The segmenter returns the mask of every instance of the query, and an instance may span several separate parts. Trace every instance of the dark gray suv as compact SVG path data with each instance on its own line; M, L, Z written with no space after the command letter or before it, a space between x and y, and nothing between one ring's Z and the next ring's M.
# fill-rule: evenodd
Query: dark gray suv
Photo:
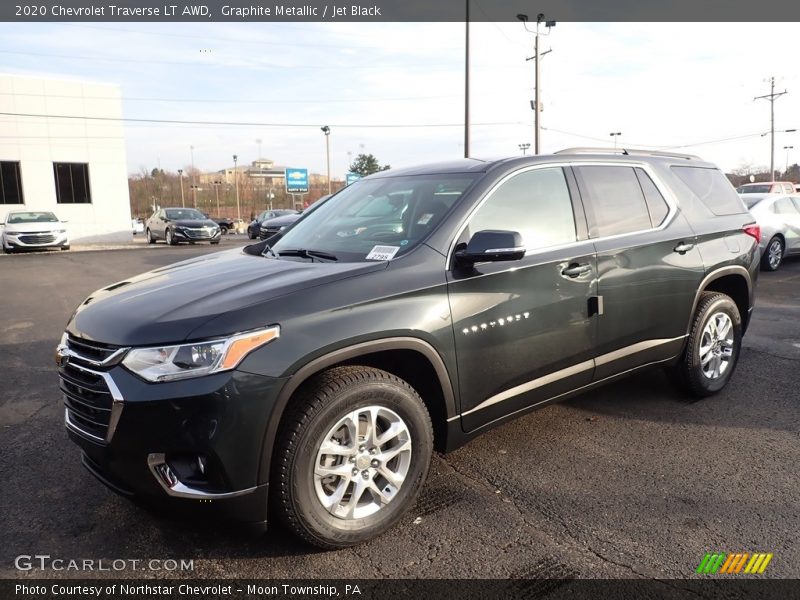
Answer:
M472 160L382 172L352 184L276 237L248 247L207 255L122 281L94 293L75 310L57 352L68 432L83 450L83 463L99 479L120 493L225 515L264 528L268 510L306 540L327 549L356 544L387 530L405 514L425 481L432 450L449 451L503 421L651 366L666 367L690 398L708 396L722 389L732 377L752 310L759 259L759 229L724 175L713 165L690 156L631 152L570 150L555 155L488 161Z

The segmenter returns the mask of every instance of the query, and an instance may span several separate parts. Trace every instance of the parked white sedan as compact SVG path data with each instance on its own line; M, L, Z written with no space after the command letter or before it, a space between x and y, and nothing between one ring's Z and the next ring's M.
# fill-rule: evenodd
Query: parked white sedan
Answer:
M18 250L44 248L60 248L65 251L71 247L65 225L54 213L42 211L11 211L6 216L5 221L0 223L3 227L1 239L4 252L9 253Z

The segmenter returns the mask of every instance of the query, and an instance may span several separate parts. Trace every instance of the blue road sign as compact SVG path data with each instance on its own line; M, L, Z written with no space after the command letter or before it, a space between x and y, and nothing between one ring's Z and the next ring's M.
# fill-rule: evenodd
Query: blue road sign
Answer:
M303 168L285 168L285 180L287 193L307 193L309 189L308 170Z
M361 175L357 173L349 172L346 175L346 185L349 185L357 181L361 178Z

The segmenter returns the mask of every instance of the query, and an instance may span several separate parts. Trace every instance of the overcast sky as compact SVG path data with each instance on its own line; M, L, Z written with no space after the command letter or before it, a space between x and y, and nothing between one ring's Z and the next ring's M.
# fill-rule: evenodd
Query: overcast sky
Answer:
M172 171L190 164L190 146L194 146L195 165L202 170L216 170L231 164L235 152L243 165L260 155L282 166L307 167L316 172L325 172L325 140L319 126L330 125L332 174L342 178L351 154L374 153L380 161L398 167L463 156L464 74L464 24L227 24L53 24L0 24L0 71L121 84L126 118L292 124L278 127L125 123L129 171L158 166ZM745 164L768 165L769 102L752 98L769 93L768 77L777 77L777 91L790 90L775 102L776 129L800 128L800 81L796 24L560 23L542 41L542 50L553 49L542 60L542 152L551 152L570 146L611 146L610 132L622 132L619 144L634 147L662 147L701 155L729 171ZM472 157L491 157L519 154L518 144L533 141L533 85L532 36L519 22L471 24ZM785 145L796 146L789 163L800 161L800 138L796 132L776 135L776 168L783 170L786 159Z

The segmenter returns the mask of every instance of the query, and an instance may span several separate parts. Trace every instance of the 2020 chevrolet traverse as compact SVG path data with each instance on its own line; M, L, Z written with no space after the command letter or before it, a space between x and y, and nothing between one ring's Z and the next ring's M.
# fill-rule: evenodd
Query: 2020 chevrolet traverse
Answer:
M195 505L264 527L269 512L309 542L328 549L369 540L394 525L413 503L426 477L432 450L452 450L491 427L533 409L652 366L665 366L691 397L718 393L732 377L752 309L759 262L757 226L725 176L715 167L694 157L631 151L572 150L553 155L492 161L467 160L375 174L350 186L273 239L160 268L94 292L74 311L57 352L68 434L82 449L83 463L99 479L122 494Z

